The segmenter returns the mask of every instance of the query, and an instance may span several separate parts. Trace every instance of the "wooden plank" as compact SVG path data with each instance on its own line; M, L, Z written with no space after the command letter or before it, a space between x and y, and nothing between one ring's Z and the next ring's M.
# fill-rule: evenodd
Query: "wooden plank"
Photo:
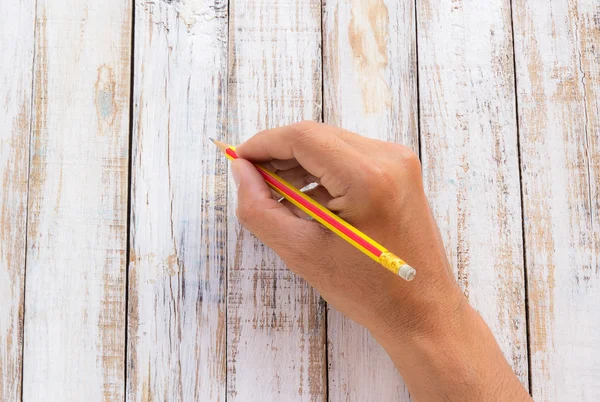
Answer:
M354 0L350 2L335 0L324 2L323 24L324 94L324 121L356 132L369 137L401 143L418 152L416 55L415 14L414 1L366 0ZM331 308L328 312L329 394L330 401L351 400L361 401L372 400L375 392L379 401L408 400L408 394L393 364L387 355L366 330Z
M325 309L316 292L301 279L289 271L276 256L239 225L235 217L236 199L235 187L231 181L228 197L228 375L227 385L228 401L322 401L326 400ZM245 1L231 0L230 5L229 92L229 143L238 143L262 129L288 124L304 119L320 120L321 114L321 11L319 0Z
M59 400L114 401L123 399L124 384L125 264L126 240L131 6L127 1L113 0L101 2L62 2L37 0L34 89L35 93L30 175L27 260L23 400Z
M527 386L528 374L520 193L510 5L508 0L421 0L417 3L421 136L421 150L425 187L454 271L464 292L491 328L505 356L522 383Z
M0 401L15 401L20 399L21 392L22 354L26 236L27 195L29 156L29 142L31 126L31 115L35 13L35 2L31 0L4 3L0 9L0 53L6 61L0 63L0 137L0 172L2 172L2 184L0 191Z
M600 275L600 65L598 61L600 40L600 2L584 0L552 1L516 0L513 5L518 93L520 141L529 304L532 395L537 400L600 400Z
M226 372L225 239L226 163L208 137L222 138L223 132L227 62L227 2L219 0L214 2L192 1L170 2L137 0L135 9L134 70L134 109L133 113L131 243L129 282L127 397L128 401L224 401Z

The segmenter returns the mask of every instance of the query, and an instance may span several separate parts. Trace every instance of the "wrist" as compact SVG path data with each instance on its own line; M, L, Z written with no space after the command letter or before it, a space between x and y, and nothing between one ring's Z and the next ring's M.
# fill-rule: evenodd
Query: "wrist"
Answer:
M408 326L400 321L390 328L372 333L388 353L405 382L414 400L458 400L462 401L497 400L530 400L529 396L516 377L501 352L491 332L481 317L469 304L465 296L459 290L459 295L452 295L453 302L434 303L418 311L419 317Z
M366 325L373 335L384 348L408 346L414 340L428 338L439 339L450 335L460 323L460 318L464 316L471 307L455 280L453 275L447 265L447 259L437 263L430 261L427 265L432 268L423 271L435 272L435 275L419 275L411 282L393 281L378 293L376 307L370 325ZM397 345L400 340L401 344Z
M369 328L373 336L390 354L404 354L411 350L419 350L425 343L428 351L433 346L442 343L445 339L454 338L463 331L472 309L467 300L460 290L457 285L453 284L443 291L422 291L416 288L410 303L406 302L406 298L399 300L393 307L389 307L387 312L381 312L376 324Z

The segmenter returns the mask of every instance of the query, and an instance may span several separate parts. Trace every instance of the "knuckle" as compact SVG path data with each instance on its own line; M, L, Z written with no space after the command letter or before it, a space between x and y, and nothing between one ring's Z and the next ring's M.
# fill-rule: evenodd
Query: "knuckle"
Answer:
M329 130L322 130L322 124L314 121L302 121L293 125L294 135L292 140L295 144L303 146L306 148L318 148L324 152L338 152L340 148L340 143L338 137Z
M293 140L300 141L314 141L318 139L327 138L329 139L334 136L330 130L324 128L327 127L323 124L315 121L306 120L294 124L291 126L293 131L294 136Z
M293 132L293 136L291 139L292 143L296 144L300 144L308 142L311 142L313 138L313 134L311 132L295 127L294 126Z
M420 171L421 169L421 163L419 158L417 154L413 151L408 148L404 147L405 149L402 155L402 161L406 168L410 170L416 170Z
M421 175L421 163L418 155L414 151L407 147L399 144L392 144L391 149L392 153L391 158L387 158L387 171L392 173L399 178L407 178L410 180L418 179Z
M292 127L296 132L298 135L309 134L314 134L315 131L320 127L320 123L314 121L308 120L304 120L293 124Z
M401 159L412 158L417 157L418 160L418 155L410 148L404 145L397 143L388 143L389 145L388 149L391 151L396 158Z
M321 138L319 142L319 146L325 153L330 154L334 154L339 152L340 150L340 144L337 138L337 137L332 136L331 135L322 137Z
M412 170L416 169L420 171L421 166L419 158L417 154L411 149L403 145L399 144L393 144L390 148L393 153L393 160L397 163L401 164L403 168L407 169Z
M316 133L313 127L311 127L311 123L315 123L313 122L304 121L295 124L292 126L293 130L293 136L292 141L296 143L312 143L315 139Z

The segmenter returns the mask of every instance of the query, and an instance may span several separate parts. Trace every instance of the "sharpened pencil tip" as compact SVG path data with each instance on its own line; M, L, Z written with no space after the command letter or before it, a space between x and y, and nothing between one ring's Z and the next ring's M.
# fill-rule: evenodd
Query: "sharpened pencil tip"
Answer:
M224 143L213 138L210 138L209 136L209 138L222 152L226 152L226 150L228 147L228 145Z

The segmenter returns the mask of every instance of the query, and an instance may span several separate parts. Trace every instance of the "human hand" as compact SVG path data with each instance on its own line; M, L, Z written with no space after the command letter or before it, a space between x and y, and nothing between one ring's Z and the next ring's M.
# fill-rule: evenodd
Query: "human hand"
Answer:
M404 146L365 138L341 129L313 122L303 122L294 125L263 131L236 148L238 158L232 162L232 172L238 188L238 217L241 223L278 254L290 269L301 276L317 289L325 300L339 311L367 328L387 351L401 374L414 400L450 400L465 401L498 400L531 400L507 363L486 324L467 302L453 277L436 224L431 214L423 188L420 163L416 154ZM310 193L312 197L417 269L415 281L407 282L388 271L317 222L305 219L302 212L287 202L277 202L262 177L250 161L261 164L299 188L314 182L321 184Z
M404 331L430 331L430 321L441 322L456 311L463 297L450 272L442 244L424 194L419 160L415 153L401 145L369 139L341 129L313 122L303 122L295 125L264 131L236 148L239 158L261 163L299 188L316 181L322 185L311 192L311 196L416 268L418 273L414 283L405 283L318 223L299 218L304 214L287 202L279 203L272 199L270 190L252 165L244 160L233 161L233 172L239 183L238 216L243 225L279 254L289 268L303 277L318 290L326 301L351 318L368 328L377 336L402 327Z

